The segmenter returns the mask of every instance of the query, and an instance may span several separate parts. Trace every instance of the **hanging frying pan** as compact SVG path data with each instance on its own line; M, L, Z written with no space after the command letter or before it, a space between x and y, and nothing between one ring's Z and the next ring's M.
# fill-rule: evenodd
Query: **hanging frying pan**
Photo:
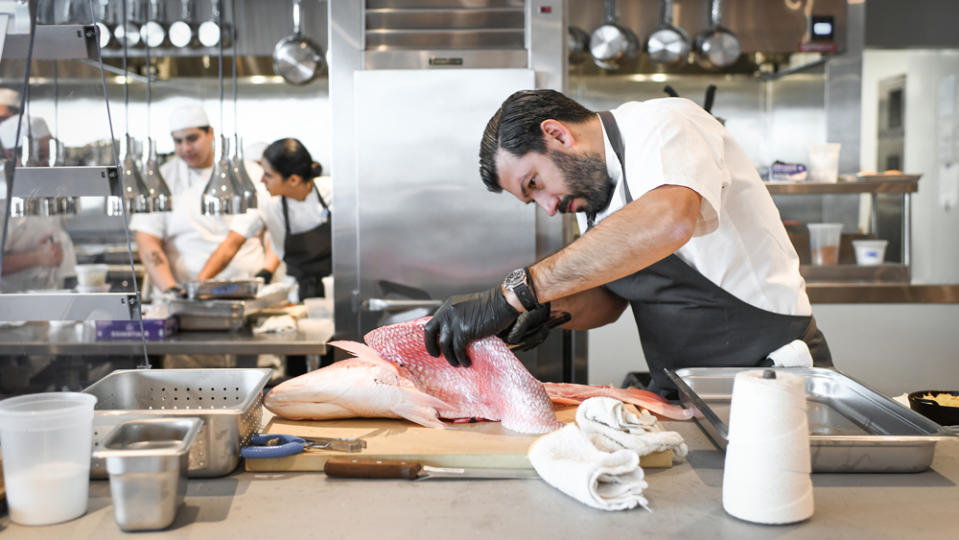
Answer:
M614 0L604 0L606 22L595 29L590 38L589 48L596 64L603 69L613 70L618 68L620 62L633 56L639 49L638 39L632 31L625 27L618 24L616 14L616 5Z
M739 40L732 32L721 25L722 11L722 0L710 0L709 7L709 17L710 27L696 37L696 48L697 62L703 67L709 69L716 69L726 67L734 64L740 55L741 51Z
M567 45L567 49L570 56L585 51L588 45L590 37L582 28L570 25L568 26Z
M115 18L113 9L108 0L98 0L97 5L97 14L95 24L97 28L99 45L101 49L108 47L116 43L113 39L113 29Z
M170 42L174 47L183 48L190 46L193 42L195 38L195 31L191 8L190 0L181 0L181 12L180 19L171 23L168 34Z
M166 36L166 28L161 21L166 17L161 17L160 9L161 5L158 0L149 0L149 7L147 20L140 28L140 33L141 39L145 45L151 48L156 48L162 45Z
M312 80L322 71L324 64L322 49L315 43L301 35L300 19L301 15L300 6L300 0L293 0L293 34L286 37L279 41L273 51L273 66L274 72L282 77L287 83L299 85L306 84Z
M223 39L223 44L226 48L231 44L228 30L225 26L221 27L220 18L221 3L220 0L211 0L211 18L200 24L197 30L197 35L200 42L204 47L212 47L217 46Z
M689 50L689 44L688 37L683 30L673 25L673 0L661 0L661 9L659 25L646 40L646 49L652 61L665 64L673 64L687 57Z
M127 47L136 47L140 42L140 37L139 26L134 21L138 19L138 16L135 3L125 0L120 1L124 2L123 9L126 14L123 21L118 22L114 30L114 37L121 45L125 43Z

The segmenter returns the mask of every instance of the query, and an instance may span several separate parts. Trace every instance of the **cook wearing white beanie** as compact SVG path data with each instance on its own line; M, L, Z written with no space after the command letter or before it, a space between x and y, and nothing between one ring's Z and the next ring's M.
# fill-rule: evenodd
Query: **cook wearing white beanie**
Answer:
M0 88L0 122L19 113L21 102L20 93L14 90L6 88Z

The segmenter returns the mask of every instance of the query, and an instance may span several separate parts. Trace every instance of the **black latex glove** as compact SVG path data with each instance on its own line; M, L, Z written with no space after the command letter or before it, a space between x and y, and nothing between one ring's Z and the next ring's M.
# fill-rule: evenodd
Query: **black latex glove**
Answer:
M165 292L176 297L181 298L187 298L187 291L178 285L174 285L167 289Z
M550 304L548 302L532 310L521 313L511 327L499 333L499 337L503 339L513 351L528 351L538 346L544 342L553 328L570 320L571 316L566 312L558 312L551 315Z
M264 268L257 272L254 276L254 278L262 278L265 284L269 284L271 281L273 276L273 272L269 271L270 270Z
M499 287L499 285L487 291L464 295L452 296L443 303L425 327L425 343L427 351L436 358L442 353L451 366L471 366L471 361L467 354L467 345L472 341L496 334L508 327L516 318L519 312L506 301Z

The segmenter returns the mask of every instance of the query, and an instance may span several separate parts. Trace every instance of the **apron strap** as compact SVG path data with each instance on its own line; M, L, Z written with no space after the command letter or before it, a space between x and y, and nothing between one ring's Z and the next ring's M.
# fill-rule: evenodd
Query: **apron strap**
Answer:
M290 228L288 214L288 206L287 199L284 195L281 199L284 220L285 232L287 236L290 234ZM314 182L313 186L318 198L321 205L329 214L330 212L329 207L323 198Z
M622 181L624 190L626 205L633 201L626 178L625 157L625 148L618 125L614 117L610 111L602 111L598 113L602 120L603 126L622 168Z

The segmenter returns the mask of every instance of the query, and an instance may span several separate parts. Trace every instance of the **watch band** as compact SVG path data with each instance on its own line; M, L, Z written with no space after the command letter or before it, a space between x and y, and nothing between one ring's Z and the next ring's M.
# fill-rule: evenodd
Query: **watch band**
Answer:
M531 278L528 267L515 270L508 275L504 283L504 287L513 291L523 306L528 311L533 310L540 306L532 285Z

